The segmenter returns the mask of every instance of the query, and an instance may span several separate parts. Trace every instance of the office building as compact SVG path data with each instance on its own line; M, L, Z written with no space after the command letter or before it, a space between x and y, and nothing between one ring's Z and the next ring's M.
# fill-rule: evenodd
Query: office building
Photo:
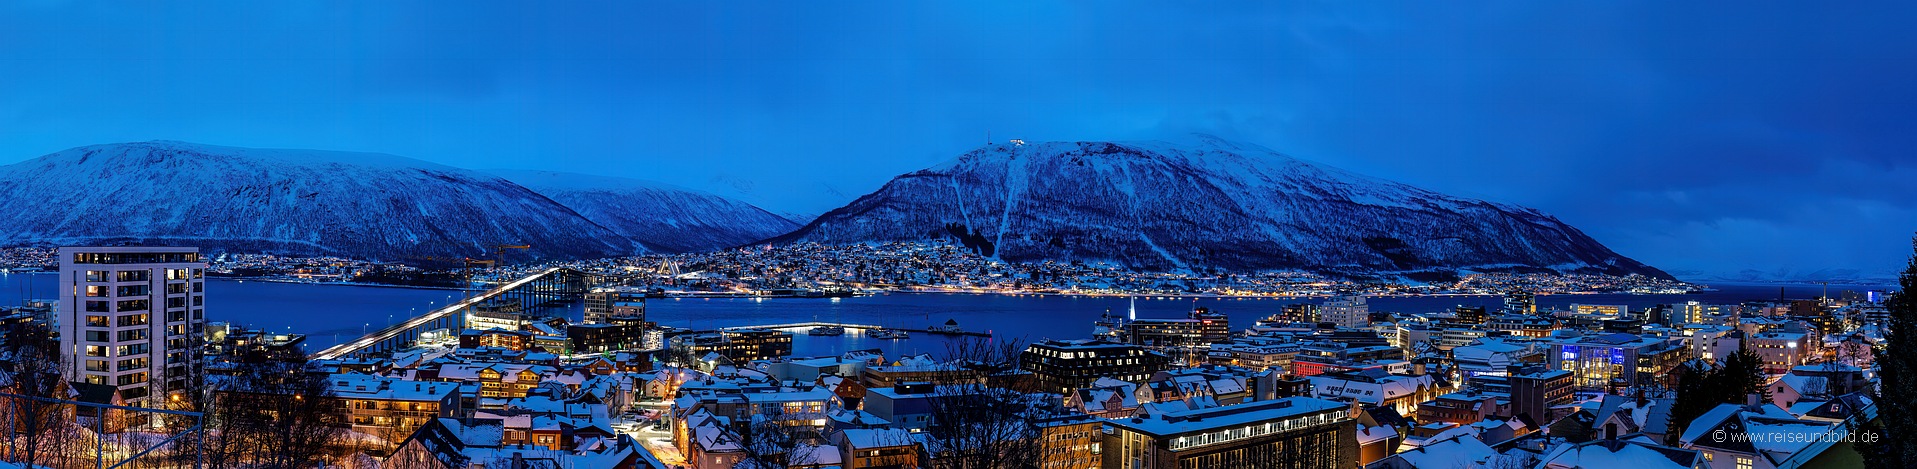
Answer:
M1143 382L1157 372L1167 368L1169 360L1166 355L1137 345L1116 343L1098 340L1047 340L1030 345L1022 354L1019 368L1033 374L1039 391L1068 395L1073 390L1089 386L1100 377L1110 378L1137 383Z
M1205 308L1198 308L1190 313L1186 319L1140 319L1131 321L1125 326L1129 343L1153 347L1199 347L1217 343L1229 342L1230 336L1229 320L1225 315L1212 312Z
M714 354L725 359L727 364L744 364L751 361L788 356L792 353L793 333L767 329L742 329L713 333L675 336L671 340L674 348L696 360L704 361L709 355ZM722 363L711 363L706 366L714 366Z
M1688 342L1684 340L1624 333L1612 333L1587 337L1562 337L1551 342L1549 352L1555 355L1546 360L1555 369L1572 371L1577 388L1586 391L1611 391L1654 382L1669 386L1669 372L1691 356Z
M1242 467L1278 469L1322 468L1326 469L1355 467L1357 460L1355 425L1347 405L1321 399L1290 397L1238 405L1164 413L1147 418L1107 420L1110 429L1102 449L1103 467L1121 469L1188 469Z
M163 407L168 396L202 390L202 365L198 357L205 330L203 274L206 266L195 247L64 247L59 249L59 284L62 288L58 309L62 350L72 364L72 381L114 386L129 407Z
M637 318L642 322L645 314L647 290L641 287L623 286L619 287L601 287L590 290L583 297L584 314L583 319L585 323L592 324L609 322L610 318L617 317Z
M1525 291L1512 291L1504 296L1505 308L1504 312L1508 314L1536 314L1537 311L1535 294Z
M1282 316L1287 320L1296 322L1313 323L1319 322L1321 319L1319 306L1314 304L1303 303L1285 305L1282 309Z
M1338 326L1354 328L1363 326L1369 323L1370 312L1364 296L1360 295L1336 297L1326 303L1319 309L1321 321L1332 323Z

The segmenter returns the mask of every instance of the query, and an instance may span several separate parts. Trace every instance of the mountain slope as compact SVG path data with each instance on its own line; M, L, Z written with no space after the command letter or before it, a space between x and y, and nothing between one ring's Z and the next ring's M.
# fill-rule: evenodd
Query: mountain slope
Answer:
M879 190L825 214L799 230L768 241L837 243L955 238L1005 260L1110 260L1141 269L1218 268L1237 270L1299 269L1352 273L1440 271L1462 269L1668 275L1611 251L1564 222L1532 209L1451 196L1310 163L1258 147L1205 138L1200 144L1180 146L1164 143L1047 142L1024 145L995 144L972 151L946 164L896 177Z
M534 192L495 176L384 154L238 148L163 141L78 147L0 168L0 244L72 244L132 241L200 246L205 248L297 254L325 254L390 260L487 255L496 244L531 244L530 256L537 258L601 257L642 251L635 243Z
M747 203L699 191L644 180L543 171L517 171L496 170L488 171L541 194L570 208L585 218L638 242L653 251L672 253L702 251L737 246L792 231L798 224Z

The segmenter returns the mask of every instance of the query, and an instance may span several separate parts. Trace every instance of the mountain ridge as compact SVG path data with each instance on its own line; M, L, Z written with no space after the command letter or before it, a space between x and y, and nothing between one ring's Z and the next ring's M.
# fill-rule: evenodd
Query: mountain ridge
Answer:
M312 150L244 148L171 141L88 144L0 167L0 245L147 243L180 243L221 250L309 255L328 255L402 261L484 256L498 244L530 244L534 247L522 255L535 259L592 258L647 253L647 240L639 240L588 218L573 207L499 176L390 154ZM637 213L670 211L630 204L629 209ZM663 191L657 183L648 183L648 190Z
M1113 261L1143 269L1310 270L1332 272L1412 272L1463 269L1625 274L1637 273L1669 279L1668 274L1612 252L1571 225L1527 207L1452 196L1303 160L1257 146L1203 136L1195 146L1160 142L1044 142L986 145L929 168L902 174L875 191L824 214L792 233L764 240L769 243L894 241L955 238L987 255L1010 261L1069 260Z

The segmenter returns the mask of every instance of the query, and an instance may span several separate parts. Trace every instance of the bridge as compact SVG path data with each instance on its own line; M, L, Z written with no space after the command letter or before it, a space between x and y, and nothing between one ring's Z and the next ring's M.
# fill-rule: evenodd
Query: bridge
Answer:
M379 330L357 339L339 344L312 355L312 359L335 359L358 353L398 350L409 346L425 332L443 329L457 331L465 328L465 314L470 307L494 301L518 301L521 311L535 311L579 298L594 282L593 276L576 270L565 268L550 268L535 274L499 285L483 293Z
M879 329L886 329L906 331L912 333L919 333L937 335L980 337L992 337L992 331L976 331L950 330L930 327L918 328L885 327L876 325L830 322L812 321L808 322L789 323L743 326L731 326L714 329L684 329L671 332L669 336L761 329L781 330L806 329L823 326L838 326L846 329L867 331Z

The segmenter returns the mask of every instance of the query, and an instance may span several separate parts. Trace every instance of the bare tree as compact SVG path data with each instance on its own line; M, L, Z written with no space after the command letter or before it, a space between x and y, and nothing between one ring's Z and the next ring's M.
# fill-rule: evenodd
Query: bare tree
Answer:
M818 462L815 453L797 451L802 445L817 445L821 443L820 435L808 425L798 424L780 416L754 415L735 432L744 457L735 467L762 469L781 469L789 467L810 465Z
M1030 394L1026 384L1012 377L1024 347L1020 340L996 341L984 338L949 342L945 360L959 372L939 374L930 403L931 422L926 450L932 467L958 469L987 469L1040 467L1044 454L1035 407L1039 399Z
M74 405L32 399L67 399L70 387L62 373L72 365L59 350L58 340L49 329L40 324L28 323L8 327L4 332L5 341L0 343L0 392L9 392L23 397L4 400L0 424L14 432L6 435L10 442L4 456L11 462L22 463L29 467L36 465L53 465L76 439L72 438Z

